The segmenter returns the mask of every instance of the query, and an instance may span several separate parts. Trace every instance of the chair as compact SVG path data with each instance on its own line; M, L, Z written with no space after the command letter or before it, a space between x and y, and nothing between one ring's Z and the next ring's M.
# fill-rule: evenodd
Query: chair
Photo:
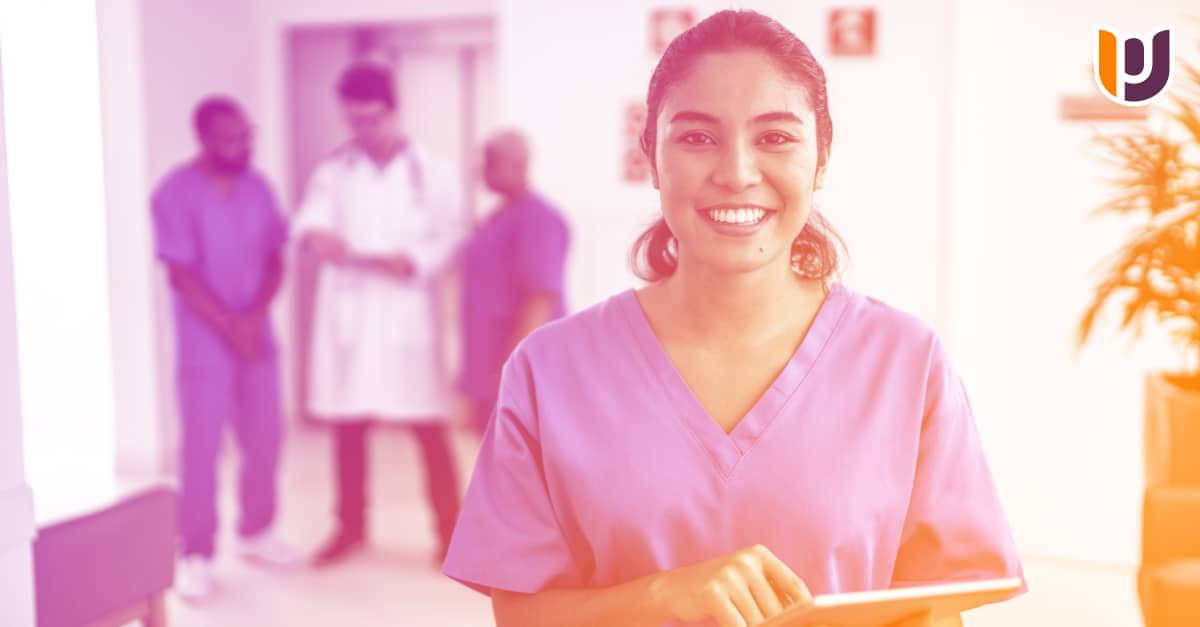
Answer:
M139 620L144 627L166 627L165 594L173 582L176 535L176 497L173 489L165 486L154 486L105 496L105 503L40 526L33 547L35 594L38 627L115 627Z

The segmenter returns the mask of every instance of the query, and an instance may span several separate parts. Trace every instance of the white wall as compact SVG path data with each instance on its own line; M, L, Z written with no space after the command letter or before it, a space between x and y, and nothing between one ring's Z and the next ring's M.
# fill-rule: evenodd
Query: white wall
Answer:
M1146 34L1169 22L1183 29L1178 51L1195 50L1194 3L1178 0L1153 0L1137 3L1103 0L1081 11L1065 1L1042 3L1036 13L1018 5L966 1L955 3L956 65L954 73L953 198L954 272L950 288L954 341L1019 543L1026 552L1123 564L1137 563L1141 493L1141 371L1172 362L1172 356L1154 335L1133 352L1104 325L1092 345L1075 358L1072 344L1078 317L1088 303L1097 265L1119 244L1126 231L1121 221L1088 219L1086 214L1106 197L1101 177L1110 175L1089 141L1094 132L1118 130L1121 125L1068 123L1057 119L1060 95L1092 93L1093 26L1100 25Z
M34 534L34 521L31 492L24 479L24 461L15 311L15 292L13 278L5 137L5 121L2 110L3 96L3 80L0 76L0 624L15 627L34 627L34 596L30 543ZM0 33L5 26L0 22Z
M44 4L22 4L19 19L10 24L0 43L5 60L5 102L12 243L22 411L25 420L26 472L39 500L51 487L57 492L87 490L86 480L112 471L114 409L108 267L101 142L100 105L95 12L89 3L78 3L66 9Z
M945 167L949 127L947 121L947 87L951 50L948 43L947 0L872 2L877 14L875 56L867 58L830 56L827 30L828 10L847 5L839 2L800 3L784 2L745 3L780 20L807 42L825 68L828 77L830 109L834 126L832 155L827 176L828 189L818 193L817 200L846 239L849 250L848 284L919 316L941 330L946 318L945 227L948 205Z
M285 202L292 206L298 206L302 201L305 185L317 163L346 139L345 125L335 95L337 78L352 58L352 42L347 30L340 28L309 29L291 34L289 49L285 62L289 64L287 85L288 93L286 117L289 125L288 146L288 161L291 183Z
M804 39L826 67L835 138L826 189L816 199L848 241L852 264L849 282L936 323L943 317L939 301L944 191L946 42L944 2L876 2L880 17L878 52L872 59L832 59L826 50L826 11L836 3L769 0L738 3L778 19ZM648 79L657 60L649 50L647 27L651 7L676 3L619 0L581 5L542 0L511 0L500 4L499 50L497 60L502 120L529 129L535 151L534 179L569 215L575 234L569 272L571 305L578 309L634 284L625 256L637 233L658 214L657 194L647 185L630 186L620 181L621 115L627 102L644 102ZM693 2L699 19L727 6L727 2ZM910 87L913 67L920 71L920 90Z
M264 112L260 95L261 78L252 59L259 40L254 3L237 0L208 0L204 2L162 2L154 0L142 0L143 51L144 57L149 180L156 181L173 166L196 155L196 144L191 123L192 108L204 96L215 93L227 94L240 102L256 124L263 124Z
M163 474L167 467L167 436L159 408L158 321L155 316L156 276L152 263L153 250L147 203L147 143L141 0L109 0L97 14L100 73L101 111L107 220L114 386L116 465L120 473L142 476Z

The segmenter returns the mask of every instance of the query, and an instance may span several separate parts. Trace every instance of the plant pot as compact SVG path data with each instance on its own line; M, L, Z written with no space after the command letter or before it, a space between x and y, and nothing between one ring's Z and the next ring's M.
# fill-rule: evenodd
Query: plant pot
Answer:
M1145 457L1147 486L1159 485L1200 486L1200 390L1185 382L1191 378L1163 372L1150 372L1145 376Z

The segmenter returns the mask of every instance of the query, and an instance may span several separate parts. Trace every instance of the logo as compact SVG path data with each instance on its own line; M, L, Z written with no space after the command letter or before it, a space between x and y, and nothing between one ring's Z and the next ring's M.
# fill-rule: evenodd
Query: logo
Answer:
M1173 72L1173 35L1171 26L1157 32L1147 41L1145 37L1133 36L1123 38L1112 29L1096 28L1096 50L1094 73L1097 85L1110 100L1124 106L1143 106L1151 103L1164 93L1169 85Z

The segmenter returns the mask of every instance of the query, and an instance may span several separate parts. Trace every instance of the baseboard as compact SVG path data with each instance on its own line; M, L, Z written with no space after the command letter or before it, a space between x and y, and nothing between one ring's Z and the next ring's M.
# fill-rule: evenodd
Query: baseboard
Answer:
M36 533L32 489L27 485L23 484L0 492L0 553L18 546L28 546Z

